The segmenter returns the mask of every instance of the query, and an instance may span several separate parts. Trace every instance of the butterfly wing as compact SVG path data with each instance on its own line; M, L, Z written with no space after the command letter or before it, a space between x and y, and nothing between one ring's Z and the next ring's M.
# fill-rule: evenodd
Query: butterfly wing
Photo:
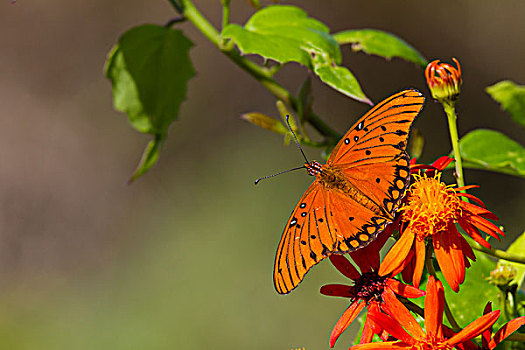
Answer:
M352 187L368 200L372 202L375 207L380 209L380 213L368 210L366 206L362 206L353 212L352 216L360 218L363 224L357 229L349 230L345 228L346 243L352 251L364 246L374 239L387 223L393 221L394 214L399 206L410 181L409 157L405 150L411 125L423 106L424 102L424 96L416 90L405 90L390 97L379 103L364 116L349 130L338 144L327 161L328 165L338 168Z

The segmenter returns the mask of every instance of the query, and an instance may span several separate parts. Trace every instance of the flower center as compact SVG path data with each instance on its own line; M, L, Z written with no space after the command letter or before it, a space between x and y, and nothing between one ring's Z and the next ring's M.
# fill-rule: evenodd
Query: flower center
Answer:
M386 277L381 277L375 272L367 272L363 273L359 279L355 281L354 290L356 293L355 298L364 300L367 302L373 299L379 301L384 290Z
M456 222L460 212L460 199L456 194L454 189L440 181L440 172L433 177L415 175L416 181L410 186L407 204L401 208L403 221L408 222L408 228L415 232L418 239L423 239L446 230L449 224Z

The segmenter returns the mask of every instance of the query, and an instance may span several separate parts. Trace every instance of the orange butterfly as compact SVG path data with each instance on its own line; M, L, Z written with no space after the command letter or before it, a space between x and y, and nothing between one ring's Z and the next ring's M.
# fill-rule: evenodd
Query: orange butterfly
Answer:
M280 294L287 294L298 285L310 268L331 254L342 254L359 249L369 244L392 220L409 184L409 157L405 150L411 125L424 104L424 96L416 90L405 90L394 95L377 104L350 128L333 150L326 164L322 165L315 161L305 163L308 174L317 177L300 199L285 227L276 255L274 270L274 286Z

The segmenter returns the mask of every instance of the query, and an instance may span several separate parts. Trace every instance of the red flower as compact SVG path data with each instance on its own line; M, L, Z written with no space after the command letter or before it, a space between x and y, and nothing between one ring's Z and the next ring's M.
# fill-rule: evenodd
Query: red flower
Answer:
M371 312L380 313L384 309L386 301L385 296L388 295L388 303L401 304L396 298L395 294L410 298L424 296L424 292L388 277L382 277L377 274L379 263L379 251L391 234L391 230L387 230L366 248L350 253L350 255L359 268L360 272L342 255L331 255L330 260L339 271L354 282L352 286L337 284L331 284L321 287L320 292L325 295L350 298L351 303L339 319L333 329L329 341L330 347L334 346L338 338L356 318L365 307ZM382 335L383 331L382 326L373 322L366 317L360 342L370 342L374 334Z
M471 323L459 332L449 336L444 334L444 327L442 323L444 306L444 292L442 283L430 275L427 285L427 293L424 306L425 330L423 330L416 320L402 304L391 303L387 303L388 307L395 305L387 314L383 313L370 312L368 315L376 324L380 324L388 333L399 340L395 341L377 342L373 343L361 344L350 347L350 349L408 349L429 350L433 349L446 350L459 346L489 329L496 321L500 314L499 310L488 313ZM391 301L392 296L386 295L387 301Z
M458 188L454 188L440 181L441 171L451 162L441 158L421 174L413 174L413 182L409 189L405 204L400 210L401 214L397 222L400 233L400 237L384 258L379 271L379 276L395 275L403 271L403 277L405 281L412 281L415 287L419 286L424 266L426 251L425 242L431 240L437 261L446 280L452 289L457 292L465 277L465 268L470 266L468 259L475 261L475 256L469 244L457 230L456 224L460 225L467 234L484 247L490 248L490 244L481 236L480 230L495 238L499 239L498 234L504 236L503 232L495 225L486 219L498 220L497 216L485 208L483 202L474 196L460 191L473 188L478 186L466 186ZM476 204L463 201L460 197L466 197Z
M433 98L441 102L447 102L454 101L460 93L460 87L462 83L461 72L461 68L459 62L454 58L451 59L456 63L457 67L456 68L449 64L445 63L440 63L440 60L435 60L429 63L426 68L425 73L427 84L432 94Z

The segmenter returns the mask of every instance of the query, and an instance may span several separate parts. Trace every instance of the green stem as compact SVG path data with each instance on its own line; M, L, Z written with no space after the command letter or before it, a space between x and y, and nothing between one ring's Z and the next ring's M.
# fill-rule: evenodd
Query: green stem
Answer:
M173 0L168 0L178 13L182 14L182 7L177 1Z
M492 248L490 249L484 247L478 243L474 241L470 241L470 244L472 248L478 251L482 252L486 254L500 259L518 263L523 264L525 264L525 257L505 252L505 251L500 250Z
M459 146L459 139L457 129L457 117L455 111L455 102L443 102L443 107L445 112L447 116L450 136L455 158L455 162L456 176L458 187L464 187L464 177L463 172L462 161Z
M462 329L461 328L456 321L452 313L446 300L445 298L444 300L444 308L445 314L454 332L458 332ZM429 273L431 275L437 280L439 280L439 279L434 268L432 260L432 250L431 246L428 246L427 249L425 261L426 266Z
M223 45L221 35L198 10L193 4L191 0L181 0L183 14L188 20L194 24L197 29L237 65L262 84L272 95L281 100L289 106L295 111L297 111L297 101L288 91L275 81L272 77L274 70L262 67L244 57L231 45ZM319 132L326 137L334 141L339 139L342 136L334 130L316 115L311 114L308 122ZM169 0L175 8L175 0Z
M222 19L222 29L223 29L229 24L230 18L230 0L221 0L223 12Z

